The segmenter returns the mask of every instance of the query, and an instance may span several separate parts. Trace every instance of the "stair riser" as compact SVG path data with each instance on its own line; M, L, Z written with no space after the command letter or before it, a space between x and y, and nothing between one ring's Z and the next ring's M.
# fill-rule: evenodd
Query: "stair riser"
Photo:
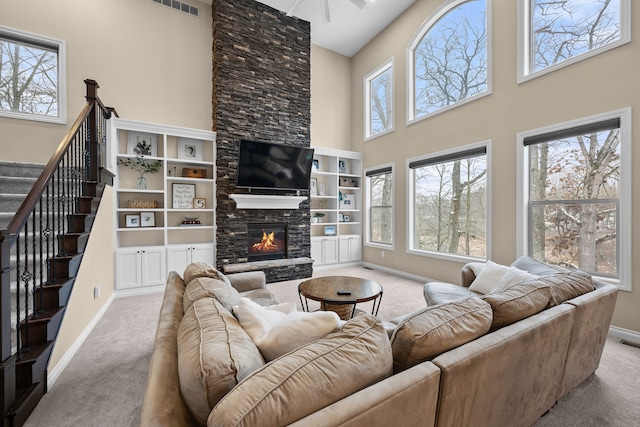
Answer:
M40 309L46 310L64 306L67 304L75 280L73 279L68 281L63 285L46 285L36 290L37 297L36 298L36 306ZM42 293L42 299L40 297Z
M0 176L19 177L26 177L37 178L42 172L45 166L41 164L26 163L22 163L6 162L0 161Z
M24 195L28 194L31 189L36 182L36 178L22 178L14 177L0 176L0 193L5 194L20 194Z
M21 335L23 346L27 346L39 344L43 344L49 341L53 341L56 337L58 330L63 318L64 310L60 310L50 318L39 321L30 321L28 325L28 334L23 322L21 326Z
M34 363L23 363L19 361L16 364L16 388L26 388L35 383L41 383L46 384L46 365L52 350L54 346L50 346L47 350L40 355Z
M82 255L78 255L73 257L67 258L56 258L48 260L49 268L49 277L52 279L61 279L71 277L76 277L82 258Z

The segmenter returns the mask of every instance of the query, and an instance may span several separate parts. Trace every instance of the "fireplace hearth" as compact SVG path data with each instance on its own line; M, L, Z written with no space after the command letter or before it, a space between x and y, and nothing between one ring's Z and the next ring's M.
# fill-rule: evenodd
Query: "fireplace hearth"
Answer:
M247 229L247 251L248 255L247 259L249 262L254 261L285 259L287 258L287 224L283 223L260 223L256 224L248 224Z

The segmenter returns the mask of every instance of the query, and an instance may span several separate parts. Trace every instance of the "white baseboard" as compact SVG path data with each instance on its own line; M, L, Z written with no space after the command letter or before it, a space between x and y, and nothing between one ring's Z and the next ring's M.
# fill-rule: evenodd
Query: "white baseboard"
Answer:
M99 321L107 311L114 299L113 293L77 338L72 345L56 365L54 369L48 372L47 379L47 386L49 390L51 388L87 338Z
M640 346L640 332L638 332L626 329L613 326L610 326L609 331L609 335L613 337L618 338L637 345Z
M142 295L146 295L163 292L165 291L165 284L162 285L152 286L140 288L136 288L119 290L114 290L114 298L122 298Z
M402 271L397 270L382 266L370 263L363 262L363 266L369 268L382 271L400 276L406 278L417 281L426 283L426 282L434 280L429 278L412 274Z

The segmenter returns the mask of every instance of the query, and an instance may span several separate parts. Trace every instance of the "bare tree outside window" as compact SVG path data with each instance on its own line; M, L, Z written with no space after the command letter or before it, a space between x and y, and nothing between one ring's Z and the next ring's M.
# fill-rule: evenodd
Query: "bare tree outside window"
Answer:
M530 175L531 230L532 256L540 261L561 266L581 269L586 271L614 277L618 276L617 248L619 208L620 161L620 147L619 128L581 134L529 146Z
M412 168L413 173L415 205L414 218L414 249L477 257L486 257L486 154L482 154L445 161Z
M23 113L39 116L59 117L58 73L58 52L53 49L3 38L0 34L0 110L17 113Z
M487 25L485 0L471 0L461 4L446 13L430 28L414 50L414 117L418 118L462 101L487 91L488 87L487 54Z
M532 57L531 72L535 72L579 55L615 42L621 39L621 0L530 0L532 10L531 27Z
M393 95L392 84L392 68L390 66L370 81L370 136L384 132L392 128L393 124L392 106L393 102L392 93Z
M393 185L392 172L387 173L381 174L368 177L369 181L370 219L370 241L374 243L393 244Z

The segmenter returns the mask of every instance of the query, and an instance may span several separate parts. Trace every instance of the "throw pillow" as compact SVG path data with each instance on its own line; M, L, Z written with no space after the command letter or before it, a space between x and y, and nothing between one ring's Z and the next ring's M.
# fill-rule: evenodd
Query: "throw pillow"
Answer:
M256 346L235 318L214 298L204 298L194 302L190 309L186 312L178 329L177 339L178 355L178 368L180 391L187 406L197 420L204 426L211 410L219 401L243 379L264 365L264 361Z
M400 372L458 346L484 335L490 329L492 318L492 311L490 305L478 298L473 297L465 300L422 309L404 318L397 326L391 338L394 363L394 372Z
M549 302L549 306L553 306L558 305L568 300L594 290L595 289L591 275L579 270L575 270L567 273L561 273L540 277L535 282L550 286L551 290L551 297Z
M198 263L193 263L187 266L184 272L183 279L184 277L184 282L188 284L190 282L194 279L200 277L208 277L220 280L226 283L231 286L230 281L226 278L224 274L219 271L215 268L208 264L203 262L196 262Z
M192 280L187 284L183 298L183 307L185 314L194 302L202 298L216 298L226 309L230 311L234 305L237 305L241 295L231 286L220 280L207 277L199 277Z
M490 304L493 311L492 329L499 328L516 322L539 312L543 310L548 304L551 294L549 286L536 284L538 282L528 282L514 285L502 292L493 292L482 297L482 299Z
M470 290L483 294L490 293L499 283L506 274L509 268L508 266L500 265L488 260L485 266L477 277L473 281L469 287Z
M390 376L392 372L392 355L389 340L380 321L368 313L349 320L339 331L304 346L273 361L256 371L239 384L218 403L209 416L208 426L256 426L267 427L288 425L341 399Z
M491 292L495 293L497 292L501 292L519 283L534 279L535 279L539 276L537 276L515 267L509 267L507 272L502 278L498 284Z
M308 343L324 337L335 330L340 324L340 320L337 314L329 311L303 312L296 312L294 304L288 303L273 307L263 307L248 299L241 298L236 312L240 323L256 345L267 362L273 360ZM289 306L293 307L292 311Z

